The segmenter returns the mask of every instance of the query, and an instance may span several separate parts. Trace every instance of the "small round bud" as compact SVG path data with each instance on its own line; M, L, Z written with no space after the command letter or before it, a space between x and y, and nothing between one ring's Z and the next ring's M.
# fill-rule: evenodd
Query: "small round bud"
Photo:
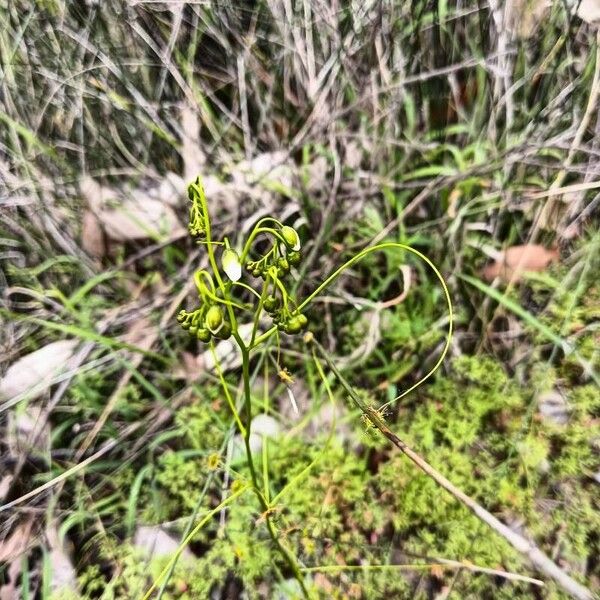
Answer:
M289 226L283 226L280 232L286 244L290 249L295 251L300 249L300 240L298 234L295 229Z
M205 343L209 342L212 336L211 337L211 332L206 328L199 328L197 331L196 335L197 339Z
M177 317L176 317L178 322L181 323L183 322L187 314L185 310L183 310L178 313Z
M209 308L206 314L205 320L205 324L211 333L215 334L223 324L223 313L220 307L216 305Z
M189 321L185 321L181 323L181 325L184 330L188 330L191 326L191 322Z
M302 256L300 251L292 251L287 254L287 259L290 265L295 266L299 265L301 261Z
M299 316L295 316L290 319L287 324L287 329L286 333L293 334L299 333L302 329L302 325L298 317Z
M228 339L231 335L232 334L232 330L231 325L227 322L223 322L223 323L219 330L214 336L218 338L224 340Z
M274 295L270 295L265 298L263 305L265 309L268 313L274 313L279 307L280 303L280 299Z
M288 260L284 257L282 257L278 259L277 263L278 267L282 269L283 270L289 270L289 264Z
M188 331L190 335L195 336L197 335L198 327L195 325L191 325Z
M304 329L306 328L308 324L308 320L306 316L303 314L298 314L296 318L300 324L302 329Z

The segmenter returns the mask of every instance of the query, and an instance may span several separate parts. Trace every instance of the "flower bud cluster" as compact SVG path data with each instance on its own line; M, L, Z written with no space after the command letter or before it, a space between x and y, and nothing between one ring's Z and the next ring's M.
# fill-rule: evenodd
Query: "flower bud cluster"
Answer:
M292 266L296 266L300 264L302 257L300 250L300 240L298 234L294 228L284 225L278 230L279 238L284 241L285 248L285 252L282 256L278 256L276 252L271 251L260 259L255 261L250 260L246 262L245 267L247 271L255 277L260 277L265 280L271 268L274 266L277 277L281 278L289 274Z
M191 202L188 229L190 235L202 241L206 238L206 215L204 215L199 197L201 183L197 180L195 184L191 184L188 188L188 196Z
M281 300L276 294L269 294L263 302L263 307L268 314L273 318L273 321L280 331L291 335L299 333L305 330L308 325L308 321L307 317L296 309L291 311Z
M256 261L251 260L246 262L245 267L248 272L255 277L260 277L264 280L266 279L270 269L275 266L277 277L281 278L285 276L290 272L292 266L298 265L301 259L301 254L298 250L285 256L269 260L270 256L266 256Z
M191 312L182 309L177 316L177 320L181 325L183 329L188 331L190 335L207 344L213 337L224 340L229 338L232 332L232 328L222 308L217 304L210 305L206 303L197 309Z

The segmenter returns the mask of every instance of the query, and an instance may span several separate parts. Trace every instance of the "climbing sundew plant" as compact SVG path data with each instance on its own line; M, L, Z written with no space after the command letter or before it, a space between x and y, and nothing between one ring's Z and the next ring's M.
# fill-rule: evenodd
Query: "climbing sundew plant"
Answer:
M256 578L270 562L262 549L260 565L249 557L254 533L263 527L278 558L273 564L273 573L282 581L289 577L296 581L296 592L305 598L319 597L314 575L320 571L366 570L370 580L377 579L380 565L366 564L361 560L360 539L351 537L353 548L347 555L348 564L306 564L308 560L318 560L321 555L315 551L315 538L341 533L341 515L322 506L307 507L303 493L304 485L317 497L325 490L311 474L318 469L345 493L344 499L355 521L362 515L365 522L380 528L386 520L377 505L370 507L368 484L353 460L345 461L346 453L333 443L334 425L319 451L305 449L301 441L292 439L287 443L297 448L269 463L263 454L260 465L253 444L252 422L258 407L252 391L252 366L267 354L276 365L281 382L289 385L293 381L281 358L287 344L299 345L314 365L313 376L317 376L331 401L335 397L327 370L361 416L359 426L393 446L425 476L414 481L412 494L416 499L436 485L452 497L447 500L461 504L505 542L573 597L587 599L593 596L522 535L509 528L414 451L386 422L389 407L418 387L439 368L450 346L453 324L452 304L448 287L436 266L421 252L403 243L385 242L362 249L345 262L303 299L295 296L297 270L303 260L301 239L297 230L272 216L260 218L243 240L217 239L213 231L208 201L199 177L188 189L190 204L189 233L206 253L208 265L193 274L198 303L189 310L182 309L177 316L178 323L193 338L206 345L243 446L245 469L226 469L229 492L218 506L206 510L202 518L188 531L177 551L165 566L143 598L150 598L157 588L161 597L185 547L220 514L222 520L233 519L238 527L237 542L225 564L244 563L246 577ZM420 377L414 384L384 404L377 407L369 395L355 389L316 338L317 328L311 328L309 306L346 270L373 253L411 253L433 272L440 285L448 314L443 347L431 369ZM241 358L240 380L241 404L235 402L232 382L221 364L221 342L230 340ZM471 565L470 570L540 587L544 581L488 567ZM393 469L383 469L377 481L394 487ZM213 474L219 466L219 448L206 461ZM300 517L306 523L300 538L292 533L297 529L293 519ZM466 564L447 561L437 568L462 568ZM463 475L464 461L454 460L458 475ZM401 529L406 513L391 519ZM406 430L411 440L418 428L415 424ZM317 512L323 516L322 524L315 521ZM291 520L286 517L286 501L289 505ZM427 563L410 567L430 569ZM431 449L431 440L425 440L425 448ZM423 507L419 507L420 516L425 519ZM405 479L404 468L397 470ZM382 572L382 581L390 579Z

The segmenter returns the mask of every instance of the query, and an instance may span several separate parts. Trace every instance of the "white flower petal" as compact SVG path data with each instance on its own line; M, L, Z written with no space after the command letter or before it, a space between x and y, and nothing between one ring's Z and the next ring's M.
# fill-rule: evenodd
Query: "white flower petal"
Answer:
M234 250L230 249L226 249L223 253L222 262L223 269L226 274L231 281L237 281L241 278L242 272L242 267L239 258L237 254Z

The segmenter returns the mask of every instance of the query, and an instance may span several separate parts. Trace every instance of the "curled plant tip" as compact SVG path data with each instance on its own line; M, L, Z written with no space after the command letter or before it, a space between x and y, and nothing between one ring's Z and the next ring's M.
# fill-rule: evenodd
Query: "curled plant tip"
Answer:
M238 255L233 249L228 248L224 250L222 258L222 266L225 273L231 281L236 282L241 278L242 270L242 266Z
M299 251L301 246L299 236L295 229L289 226L284 225L281 229L280 233L285 242L287 247L293 251Z
M188 186L188 196L192 204L190 208L190 215L188 229L191 235L202 240L206 237L207 217L204 213L201 202L200 195L202 192L199 178L196 182Z

